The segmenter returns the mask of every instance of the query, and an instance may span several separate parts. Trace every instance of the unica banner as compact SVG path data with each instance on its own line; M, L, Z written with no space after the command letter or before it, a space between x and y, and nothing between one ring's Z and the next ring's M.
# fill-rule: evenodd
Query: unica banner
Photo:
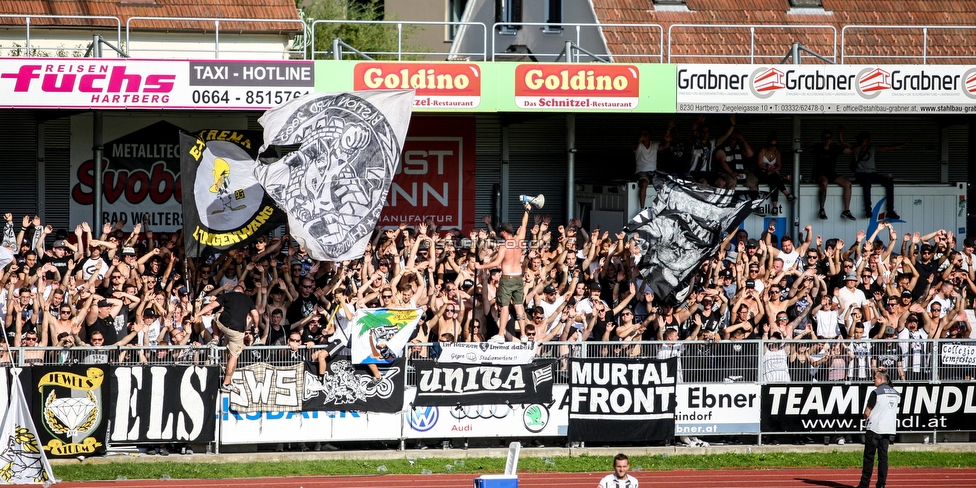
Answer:
M673 113L675 109L675 66L660 64L613 64L591 63L582 64L536 63L332 61L316 61L316 92L387 89L417 89L414 110L434 112L511 112L519 111L592 112L644 112Z

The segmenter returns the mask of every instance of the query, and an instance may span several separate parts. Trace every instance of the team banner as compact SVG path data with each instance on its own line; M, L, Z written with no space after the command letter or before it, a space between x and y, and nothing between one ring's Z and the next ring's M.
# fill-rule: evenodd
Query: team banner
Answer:
M742 383L725 384L721 383L700 384L684 383L676 386L675 435L682 436L690 436L724 434L758 434L760 430L760 398L761 390L758 384Z
M549 403L553 401L552 392L556 364L556 360L537 360L530 364L520 365L487 365L473 366L468 364L448 363L436 363L428 361L417 361L413 363L417 376L417 389L415 405L447 406L510 403L528 404L533 403Z
M962 344L940 343L940 348L939 355L942 365L957 366L976 366L976 344Z
M505 365L528 364L532 362L535 356L536 343L532 342L516 342L496 343L484 342L478 343L457 342L441 345L442 351L436 359L437 362L468 364L484 364Z
M21 373L22 385L27 386L33 398L30 402L31 414L38 429L38 436L48 456L57 457L75 457L79 455L87 456L105 453L106 425L110 413L106 411L106 368L98 366L34 366Z
M303 410L329 410L397 413L403 408L406 360L401 358L388 365L378 367L382 378L377 382L366 366L353 366L350 361L343 359L332 360L328 365L326 373L320 377L317 373L318 364L310 362L305 363L305 374L303 400Z
M203 130L193 134L180 134L185 249L189 257L197 257L247 245L259 236L267 234L287 220L285 213L279 209L252 175L262 138L260 131Z
M976 102L976 84L973 79L976 69L969 65L757 65L682 64L677 66L677 112L762 113L957 113L970 112Z
M790 386L762 385L762 421L761 428L763 432L843 432L864 431L866 424L863 413L870 392L874 390L874 385L810 384ZM899 384L893 385L901 396L898 418L898 432L925 432L955 430L971 430L976 423L976 385L964 382L937 384Z
M378 368L382 376L377 382L366 367L355 367L346 359L336 359L329 362L325 375L318 375L318 364L311 362L300 362L287 366L258 363L239 368L233 373L231 385L235 391L229 394L228 410L242 414L262 413L273 414L319 410L350 410L384 412L396 412L402 410L405 360L401 359L388 366Z
M697 271L704 260L715 253L723 240L734 229L761 203L762 199L748 199L734 191L696 184L677 179L667 173L655 173L653 181L657 193L651 207L640 212L624 228L625 232L635 235L640 254L638 265L641 274L649 285L655 297L668 303L676 304L683 301L688 292L690 278Z
M557 407L556 402L523 404L514 402L503 404L438 406L423 406L415 405L413 399L416 390L412 388L407 390L407 404L411 406L403 412L403 436L411 439L476 438L517 438L565 436L568 428L568 410L565 406ZM563 398L567 391L567 385L554 385L553 390L554 398Z
M54 479L53 471L40 442L37 429L31 417L30 411L20 382L15 380L11 385L9 401L0 429L0 484L42 484L49 485ZM7 370L2 369L5 384Z
M356 310L355 318L351 328L350 346L352 353L352 361L356 364L390 364L403 354L404 348L415 330L424 312L421 308L361 308Z
M109 439L114 443L142 442L165 443L210 442L214 440L215 422L213 412L221 375L220 369L216 367L182 366L161 366L122 366L111 368L110 389L114 398L114 411L111 416L112 424Z
M597 359L573 358L570 362L570 389L562 402L569 405L569 425L568 436L571 441L600 442L638 442L669 439L674 436L675 424L677 357L663 360L639 358L605 358Z
M258 119L264 129L265 146L301 144L299 149L270 164L256 165L254 175L279 206L287 212L290 232L306 249L311 257L318 260L339 261L360 258L377 223L399 161L410 119L414 96L413 89L330 94L312 94L292 101L268 111Z

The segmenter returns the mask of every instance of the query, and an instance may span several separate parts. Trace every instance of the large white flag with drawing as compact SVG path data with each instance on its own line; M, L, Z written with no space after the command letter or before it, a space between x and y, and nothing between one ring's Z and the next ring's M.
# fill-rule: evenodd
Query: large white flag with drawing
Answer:
M264 128L264 151L268 145L301 145L299 149L270 164L258 164L253 173L265 190L288 215L290 232L314 259L337 261L360 258L379 218L397 167L409 124L414 97L414 90L395 90L310 94L265 112L259 120Z
M10 402L0 430L0 483L11 484L34 484L54 481L53 471L41 445L18 377L14 375L10 389Z

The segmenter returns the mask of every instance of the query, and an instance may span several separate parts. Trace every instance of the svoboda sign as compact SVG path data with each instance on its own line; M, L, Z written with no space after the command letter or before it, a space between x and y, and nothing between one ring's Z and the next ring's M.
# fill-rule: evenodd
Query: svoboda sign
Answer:
M464 63L405 63L366 62L356 64L354 71L354 90L399 89L416 89L414 106L420 108L476 108L481 102L482 79L480 67L476 64Z
M632 109L638 107L640 90L640 71L636 65L598 64L577 65L565 64L532 64L517 65L515 72L515 101L518 108L541 109L551 108L583 110Z
M678 112L749 112L804 113L867 112L879 113L900 112L968 112L976 110L976 69L964 66L879 65L777 66L747 65L678 65L676 79Z

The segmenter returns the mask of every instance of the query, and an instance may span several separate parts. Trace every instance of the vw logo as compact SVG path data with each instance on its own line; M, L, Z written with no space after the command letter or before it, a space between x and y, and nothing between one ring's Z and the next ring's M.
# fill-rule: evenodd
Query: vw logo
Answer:
M501 419L506 417L512 412L512 408L507 405L474 405L462 407L460 406L451 409L451 416L458 420L467 419Z
M428 406L426 407L415 407L410 410L407 419L408 423L413 430L420 432L425 432L433 428L437 423L439 415L439 411L438 407Z

